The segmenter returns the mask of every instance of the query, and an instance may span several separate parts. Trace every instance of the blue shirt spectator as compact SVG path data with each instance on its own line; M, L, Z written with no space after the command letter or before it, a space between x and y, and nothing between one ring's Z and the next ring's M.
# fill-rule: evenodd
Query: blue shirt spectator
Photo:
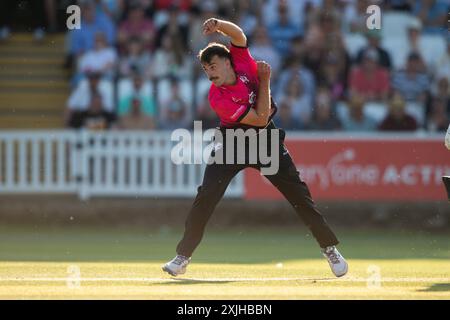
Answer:
M448 31L447 28L447 16L450 5L448 0L416 0L414 5L413 12L418 18L420 18L424 26L423 31L424 33L433 34L437 34L446 35Z
M277 83L275 83L275 91L277 95L282 94L282 91L288 86L289 82L293 77L297 77L301 82L303 89L304 94L313 97L315 93L316 82L313 74L306 68L301 64L300 58L292 60L290 65L287 70L282 71L278 79Z
M73 54L78 55L94 48L95 40L95 35L100 32L105 34L108 45L113 45L115 42L115 25L108 16L100 11L96 12L96 8L91 4L85 4L82 8L81 28L73 30L70 35L70 53Z
M349 109L348 115L341 119L342 126L345 131L372 131L376 130L377 126L376 121L366 114L365 115L364 109L365 101L363 97L357 94L353 94L351 98L348 105Z
M416 53L411 53L408 58L406 69L397 72L393 75L392 82L392 87L396 90L400 92L405 100L409 102L424 102L426 97L426 93L430 85L430 81L428 75L420 70L424 68L423 63L420 56Z
M282 56L286 56L290 51L291 40L297 36L301 35L300 29L294 24L290 20L288 14L288 8L284 3L280 3L278 7L278 13L279 15L278 22L269 26L269 35L272 41L272 43L277 50Z

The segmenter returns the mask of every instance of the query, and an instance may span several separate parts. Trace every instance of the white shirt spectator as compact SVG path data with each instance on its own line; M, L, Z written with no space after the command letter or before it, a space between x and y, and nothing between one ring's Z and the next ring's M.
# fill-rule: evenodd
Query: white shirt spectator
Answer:
M95 50L89 51L82 56L80 60L80 71L84 73L89 71L96 72L103 72L110 66L114 65L117 61L117 56L116 51L112 48L103 48L105 49Z
M89 80L82 80L76 88L72 93L68 100L67 105L68 109L72 111L82 111L87 110L91 101L91 91L89 87ZM102 103L106 111L110 112L114 112L113 95L113 91L112 84L108 81L102 80L97 84L97 89L102 99Z
M450 35L449 37L447 47L447 49L443 55L437 60L435 71L435 79L439 79L443 77L447 78L450 83Z

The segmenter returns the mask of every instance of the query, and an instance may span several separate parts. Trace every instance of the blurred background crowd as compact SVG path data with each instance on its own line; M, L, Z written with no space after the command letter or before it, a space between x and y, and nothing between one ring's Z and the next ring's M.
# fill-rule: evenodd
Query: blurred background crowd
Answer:
M209 106L207 97L210 83L204 75L196 57L199 50L213 40L229 44L227 39L219 35L204 37L201 31L202 23L211 16L235 22L245 31L251 53L255 59L268 61L272 68L272 93L279 108L275 122L287 130L315 131L445 131L450 121L450 38L447 23L450 0L393 0L387 1L345 0L80 0L76 1L64 1L67 5L76 4L81 8L81 29L66 31L66 52L65 67L72 71L69 80L71 91L64 114L64 125L73 128L108 129L161 129L192 128L194 120L202 120L204 129L218 126L218 119ZM53 0L39 1L45 14L35 22L33 30L35 39L44 38L47 33L55 31L56 20ZM373 3L381 8L381 29L369 30L366 23L370 15L365 11ZM0 23L0 39L7 39L11 33L6 12L3 7ZM2 1L4 7L10 1Z

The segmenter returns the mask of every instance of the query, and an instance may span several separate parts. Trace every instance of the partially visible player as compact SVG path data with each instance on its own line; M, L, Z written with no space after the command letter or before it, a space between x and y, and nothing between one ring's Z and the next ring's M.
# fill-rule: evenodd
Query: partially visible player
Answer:
M212 18L204 22L203 31L205 35L219 32L231 38L230 48L217 43L211 43L199 53L199 59L208 78L212 83L209 93L210 105L219 117L222 130L237 129L256 129L257 133L266 132L280 133L275 143L279 146L276 156L279 164L278 170L274 175L264 175L286 198L309 229L319 244L334 274L338 277L345 275L349 266L336 247L339 241L317 208L311 196L308 186L300 179L299 174L284 144L285 132L277 129L271 119L277 110L270 93L270 67L267 63L253 59L247 46L247 39L241 28L230 22ZM190 262L192 254L202 239L206 225L209 219L233 177L240 171L250 167L261 171L263 164L223 164L213 163L207 165L202 183L186 221L184 234L176 249L177 256L163 266L163 270L174 276L185 273L187 266ZM226 142L222 148L227 149Z
M445 138L445 146L448 147L446 148L450 150L450 124L449 126L446 133Z
M447 191L448 199L450 202L450 176L443 176L442 178ZM446 133L445 140L445 145L450 151L450 124L449 126Z

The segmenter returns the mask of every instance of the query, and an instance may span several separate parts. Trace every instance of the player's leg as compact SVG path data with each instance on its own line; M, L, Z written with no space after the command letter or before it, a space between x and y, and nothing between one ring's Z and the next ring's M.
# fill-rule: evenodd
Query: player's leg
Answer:
M333 271L336 276L341 276L347 273L348 267L346 261L340 254L335 247L339 242L334 233L322 215L317 208L313 200L309 189L305 182L300 179L299 174L286 148L283 143L283 139L280 140L279 165L279 170L277 174L265 177L280 191L293 207L298 215L310 230L322 249L322 252L327 259Z
M202 239L206 225L210 218L217 204L222 198L228 186L232 179L242 168L242 166L221 164L209 164L206 168L202 184L198 189L198 192L196 197L185 222L185 229L183 237L178 244L176 249L177 255L174 259L163 267L163 270L175 276L184 273L187 265L190 261L192 254Z
M201 240L206 225L217 204L222 198L228 186L232 179L239 171L240 167L235 165L215 164L211 164L206 166L204 177L202 184L198 189L197 195L194 201L185 223L185 230L184 235L177 247L177 253L186 256L190 257Z
M293 207L298 215L310 230L317 241L322 248L330 246L337 245L339 242L323 216L318 210L308 187L305 182L300 179L299 174L289 154L288 153L280 156L280 165L278 174L266 176L267 179L280 191Z

